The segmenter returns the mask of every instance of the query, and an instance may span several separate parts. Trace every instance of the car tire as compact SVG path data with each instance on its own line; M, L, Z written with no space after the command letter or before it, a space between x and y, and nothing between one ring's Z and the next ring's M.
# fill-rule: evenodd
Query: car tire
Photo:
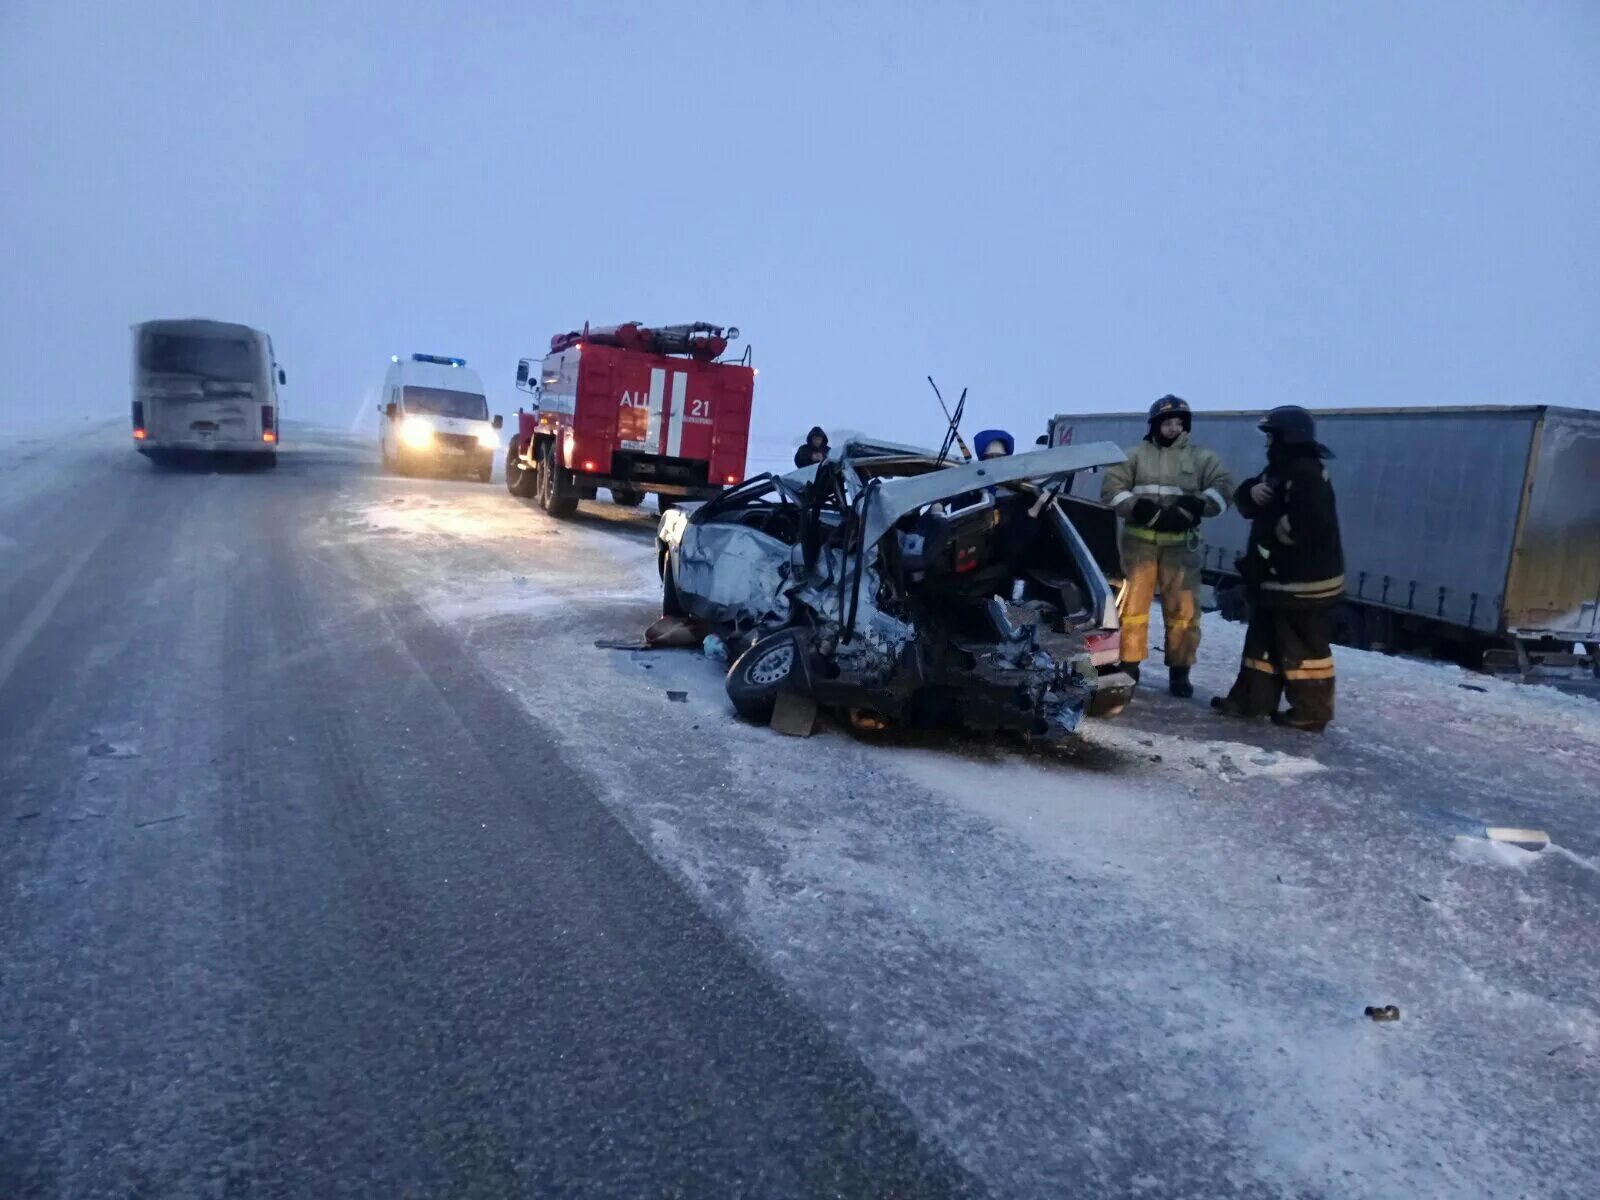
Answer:
M535 470L524 468L520 462L520 446L514 440L508 447L504 465L504 479L509 493L519 498L526 499L536 497L538 489L538 474Z
M676 586L674 574L670 562L664 561L662 569L662 615L668 617L684 617L688 615L683 605Z
M641 491L624 488L610 488L610 492L613 502L620 506L631 508L637 507L642 503L645 494Z
M576 510L579 498L569 471L559 465L556 460L555 444L552 439L544 444L540 458L539 483L539 497L541 507L552 516L562 518L572 515Z
M802 631L792 628L778 631L752 645L730 667L725 684L727 693L737 713L744 719L759 723L770 722L780 693L789 685L802 652Z

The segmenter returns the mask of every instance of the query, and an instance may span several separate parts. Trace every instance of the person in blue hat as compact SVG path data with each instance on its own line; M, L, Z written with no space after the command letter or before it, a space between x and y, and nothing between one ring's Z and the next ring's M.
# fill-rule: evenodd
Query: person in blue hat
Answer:
M998 429L985 429L975 435L973 443L975 456L980 460L1015 454L1015 439L1009 432Z

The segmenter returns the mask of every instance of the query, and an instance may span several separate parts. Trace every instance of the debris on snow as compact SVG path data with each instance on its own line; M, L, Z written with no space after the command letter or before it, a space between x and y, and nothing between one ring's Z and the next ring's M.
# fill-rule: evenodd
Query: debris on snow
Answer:
M727 661L729 656L726 645L721 638L714 634L708 634L702 643L702 650L706 658L716 661Z
M1367 1017L1376 1022L1391 1022L1399 1020L1400 1012L1397 1006L1391 1004L1382 1006L1367 1006L1364 1011Z
M1472 865L1504 866L1519 869L1525 869L1538 861L1541 856L1539 852L1525 849L1513 843L1491 841L1485 838L1459 834L1453 840L1452 854L1458 861Z
M636 651L646 651L656 648L643 641L621 639L602 638L594 640L594 647L602 649Z
M1525 850L1540 851L1547 847L1550 843L1549 835L1541 830L1506 827L1486 827L1485 835L1488 840L1518 846Z
M700 647L711 629L705 623L690 618L663 616L649 625L645 630L644 639L651 648Z
M98 742L88 747L88 754L93 757L126 759L139 757L137 750L130 746L106 742Z
M668 690L666 694L669 701L674 702L687 702L688 694L686 691Z

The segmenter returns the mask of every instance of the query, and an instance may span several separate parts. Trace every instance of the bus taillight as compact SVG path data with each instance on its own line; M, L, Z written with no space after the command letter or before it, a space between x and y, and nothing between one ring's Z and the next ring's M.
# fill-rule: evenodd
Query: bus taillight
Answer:
M275 411L272 405L261 405L262 440L266 443L277 443L277 432L275 426Z
M132 404L132 414L133 436L135 440L145 440L146 436L144 416L144 405L142 401L136 399Z

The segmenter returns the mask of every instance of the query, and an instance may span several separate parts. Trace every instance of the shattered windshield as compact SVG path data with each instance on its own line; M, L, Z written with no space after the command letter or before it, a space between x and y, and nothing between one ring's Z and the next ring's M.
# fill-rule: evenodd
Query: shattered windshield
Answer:
M404 406L407 412L470 420L488 420L487 402L484 395L453 390L423 387L405 387L404 392Z
M183 334L150 333L146 335L141 349L140 366L146 372L161 374L182 374L220 381L249 382L254 378L256 358L251 344L244 339L208 337Z

